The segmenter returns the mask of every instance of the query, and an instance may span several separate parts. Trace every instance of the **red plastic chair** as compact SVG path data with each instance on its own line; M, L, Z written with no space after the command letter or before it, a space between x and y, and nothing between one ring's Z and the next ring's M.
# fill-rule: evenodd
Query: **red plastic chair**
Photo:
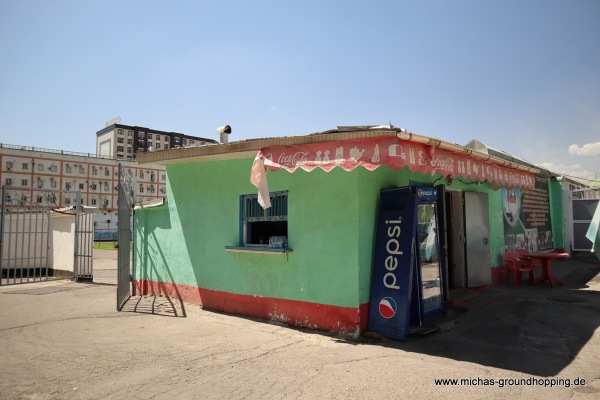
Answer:
M529 272L529 281L531 286L534 286L534 268L531 266L523 266L518 258L517 254L511 252L507 252L502 254L502 258L505 263L507 274L507 285L510 281L510 277L511 273L514 275L515 285L518 288L520 285L522 278L522 272Z
M525 249L518 249L517 251L517 255L520 260L523 267L542 267L541 261L539 260L531 259L527 257L524 257L524 254L530 252Z

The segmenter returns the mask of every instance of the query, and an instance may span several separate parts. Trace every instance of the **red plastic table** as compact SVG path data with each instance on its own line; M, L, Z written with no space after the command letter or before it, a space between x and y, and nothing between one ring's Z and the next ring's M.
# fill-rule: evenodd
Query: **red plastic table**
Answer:
M540 261L542 266L542 273L541 277L537 278L535 282L537 284L541 283L547 280L550 284L553 289L554 287L554 280L564 286L564 281L557 277L552 274L551 266L552 260L569 257L569 253L561 253L550 252L546 253L526 253L522 255L527 258L536 259Z

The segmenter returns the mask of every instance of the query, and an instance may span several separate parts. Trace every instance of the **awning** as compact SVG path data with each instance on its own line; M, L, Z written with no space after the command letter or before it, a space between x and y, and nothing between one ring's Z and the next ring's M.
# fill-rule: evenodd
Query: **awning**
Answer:
M268 203L268 190L264 167L274 170L283 169L292 172L299 168L309 172L318 167L328 172L337 166L349 172L359 166L372 171L383 165L397 170L408 166L411 172L418 171L424 174L439 173L445 177L449 176L484 182L488 181L493 185L505 187L519 187L525 189L534 189L534 173L504 166L469 155L461 154L438 147L401 139L396 136L381 136L371 138L313 143L302 145L289 145L265 147L258 152L251 172L251 182L258 188L262 198Z

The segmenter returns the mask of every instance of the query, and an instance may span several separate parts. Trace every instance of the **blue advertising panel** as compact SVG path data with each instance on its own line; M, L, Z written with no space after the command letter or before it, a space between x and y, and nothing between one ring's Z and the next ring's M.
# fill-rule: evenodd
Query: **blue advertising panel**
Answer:
M397 339L404 339L408 333L409 326L412 278L414 258L416 219L415 195L398 191L382 191L377 226L371 289L369 320L369 330L376 332L386 337Z

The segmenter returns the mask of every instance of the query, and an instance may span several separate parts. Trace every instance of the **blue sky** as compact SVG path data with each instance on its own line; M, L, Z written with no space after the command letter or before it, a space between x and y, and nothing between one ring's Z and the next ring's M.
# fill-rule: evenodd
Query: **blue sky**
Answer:
M347 1L62 1L0 0L0 142L94 153L96 133L106 121L121 115L122 123L215 138L215 128L225 124L233 126L231 140L309 134L342 125L393 124L409 131L463 145L473 139L565 174L592 179L600 175L600 0Z

